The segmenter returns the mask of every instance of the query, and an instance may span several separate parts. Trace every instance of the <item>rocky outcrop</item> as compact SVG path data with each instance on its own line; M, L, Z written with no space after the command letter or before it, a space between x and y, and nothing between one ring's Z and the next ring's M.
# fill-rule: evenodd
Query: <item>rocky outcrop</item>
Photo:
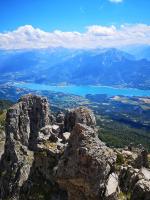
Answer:
M128 165L126 166L122 166L120 172L120 185L121 189L124 193L128 193L130 190L130 192L133 191L134 186L141 177L142 179L142 175L138 173L140 172L139 171L138 169L134 169L132 166Z
M148 156L148 152L144 149L140 149L142 150L139 150L138 154L136 160L135 158L134 167L141 169L139 168L144 167L148 168L149 167Z
M61 112L54 117L51 113L49 108L49 104L46 98L33 95L27 95L18 100L20 101L8 110L6 118L6 138L4 150L0 163L0 199L3 200L118 200L120 190L125 193L131 193L131 200L149 200L149 194L150 188L149 184L150 178L150 172L147 168L147 154L142 151L138 155L134 154L130 151L122 151L120 155L124 156L125 163L120 165L116 170L116 159L118 152L107 147L103 142L99 140L95 126L96 122L95 117L92 111L84 107L80 107L75 109L69 110L65 114ZM134 169L136 165L140 169Z
M108 181L106 187L105 195L106 199L107 199L111 200L118 199L119 185L118 175L117 174L113 172L113 173L109 175Z
M131 166L128 165L121 168L120 175L120 182L119 184L122 191L127 194L128 193L132 194L131 195L131 200L149 200L150 198L150 170L146 168L142 167L141 169L136 169Z
M4 131L0 129L0 159L1 161L1 157L4 152L5 139L5 135Z
M74 126L75 126L75 124L79 123L84 124L91 127L95 127L96 123L96 120L94 115L92 111L84 107L80 107L76 109L72 109L68 110L65 116L64 123L64 127L65 131L69 131L68 132L72 131Z
M97 133L90 127L84 124L76 123L73 129L67 148L66 148L63 156L60 160L58 164L58 168L56 174L57 180L60 186L68 192L68 196L69 200L73 200L84 199L92 200L100 199L104 198L106 186L109 175L113 170L113 166L115 162L116 157L113 151L107 147L98 138ZM91 125L91 120L90 123Z
M19 102L8 110L6 118L6 138L5 149L0 165L1 176L0 181L0 195L3 200L8 198L13 199L39 199L38 194L45 198L44 194L45 189L48 194L52 193L57 191L57 184L54 184L52 175L53 171L53 167L57 164L60 152L61 152L63 147L55 135L56 128L51 123L50 118L49 105L47 99L38 96L30 95L26 95L19 100ZM52 189L47 189L49 184L54 186L49 187ZM42 191L39 194L40 188L44 186ZM39 187L39 182L42 184Z
M143 180L138 181L136 184L132 193L131 199L134 200L150 200L150 180L146 180L142 179Z
M64 119L65 117L63 113L58 113L56 119L52 116L49 110L49 105L47 99L45 98L33 95L26 95L19 100L19 102L9 109L7 113L6 120L6 140L4 153L1 160L0 165L0 170L1 174L0 181L0 195L1 199L44 199L48 198L57 199L66 199L67 193L60 189L55 179L54 172L60 158L63 153L68 141L70 136L69 132L63 132L64 126ZM82 116L87 118L88 121L88 111L84 110L86 113L86 115ZM67 126L69 126L69 122L67 122Z
M16 104L8 110L6 118L6 140L9 141L11 140L9 139L13 139L28 147L32 149L34 145L35 140L38 136L38 131L43 127L44 127L50 123L49 116L50 116L49 109L49 105L46 99L47 98L42 98L37 96L29 95L25 96L20 99L18 104Z

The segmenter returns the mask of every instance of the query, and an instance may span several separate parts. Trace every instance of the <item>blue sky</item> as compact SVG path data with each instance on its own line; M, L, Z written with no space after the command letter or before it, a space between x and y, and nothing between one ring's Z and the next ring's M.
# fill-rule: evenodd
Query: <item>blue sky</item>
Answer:
M0 30L1 32L15 29L20 26L28 24L32 25L33 27L37 27L42 29L46 31L51 31L57 29L64 31L84 31L84 27L95 24L99 24L108 26L113 24L116 25L127 23L133 24L134 23L141 23L150 24L150 11L149 13L150 5L150 0L123 0L122 3L113 3L108 0L0 0Z
M0 0L0 49L11 49L34 48L42 48L62 46L69 48L88 48L107 47L111 47L140 44L150 44L150 0Z

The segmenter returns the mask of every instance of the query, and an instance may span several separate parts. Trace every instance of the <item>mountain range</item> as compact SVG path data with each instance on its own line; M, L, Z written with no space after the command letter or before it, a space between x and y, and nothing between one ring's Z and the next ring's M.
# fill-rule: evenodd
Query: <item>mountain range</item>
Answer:
M58 84L95 85L100 85L122 87L131 87L145 89L150 89L150 80L149 76L150 72L150 46L145 46L140 48L135 48L135 47L122 50L117 49L113 48L109 49L91 49L85 50L81 49L79 50L75 49L55 48L31 50L16 50L12 51L2 50L0 52L0 74L1 82L14 81L23 81L46 84Z

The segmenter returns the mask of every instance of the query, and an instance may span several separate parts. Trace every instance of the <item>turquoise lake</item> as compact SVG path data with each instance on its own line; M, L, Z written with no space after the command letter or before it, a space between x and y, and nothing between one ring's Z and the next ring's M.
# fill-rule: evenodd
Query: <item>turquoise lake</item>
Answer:
M102 86L72 86L74 85L66 86L53 86L41 84L29 83L15 83L16 86L20 88L23 88L35 90L42 91L46 90L47 91L62 92L68 94L72 94L84 96L88 94L106 94L109 96L119 95L130 96L145 96L150 97L150 90L142 90L130 88L117 88Z

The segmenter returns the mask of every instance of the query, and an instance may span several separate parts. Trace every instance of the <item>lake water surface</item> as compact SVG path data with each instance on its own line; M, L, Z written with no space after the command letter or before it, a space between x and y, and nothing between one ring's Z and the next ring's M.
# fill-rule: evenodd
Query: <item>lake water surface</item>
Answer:
M142 90L131 88L117 88L102 86L76 86L72 85L68 86L53 86L41 84L29 83L16 83L15 85L20 88L24 88L41 91L47 90L46 91L62 92L68 94L72 94L84 96L88 94L106 94L109 96L119 95L130 96L145 96L150 97L150 90Z

